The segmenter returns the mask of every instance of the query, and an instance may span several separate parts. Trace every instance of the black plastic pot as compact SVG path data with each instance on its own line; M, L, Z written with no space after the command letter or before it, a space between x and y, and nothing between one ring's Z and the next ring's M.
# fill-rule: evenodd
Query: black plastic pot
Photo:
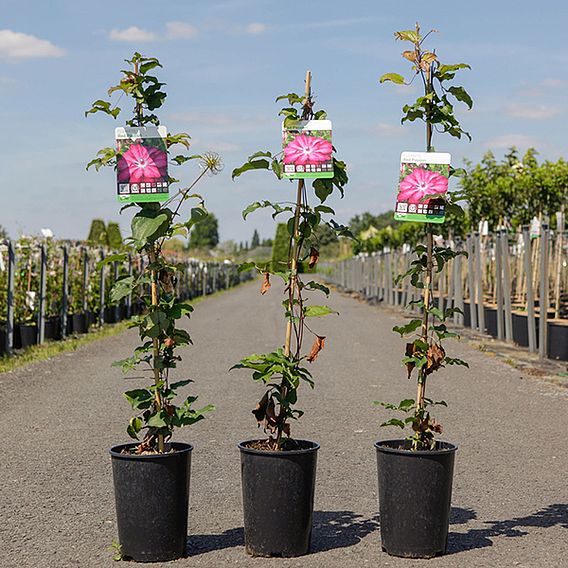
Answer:
M241 463L244 521L245 545L246 552L253 556L296 557L308 553L310 549L318 444L314 442L297 440L297 443L305 449L281 451L262 451L247 447L251 442L243 442L238 445L241 455Z
M122 450L132 448L135 444L116 445L110 449L112 463L119 543L124 558L142 562L156 562L173 560L185 556L186 550L191 457L192 445L183 443L171 443L173 453L141 455L123 454Z
M0 324L0 356L2 356L6 351L6 333L7 335L6 325L2 324Z
M456 446L446 442L437 442L437 450L413 452L409 450L410 444L407 440L388 440L375 443L377 454L380 520L382 547L389 555L412 558L430 558L444 553L446 549L451 501L452 483Z
M485 332L493 337L497 337L498 333L497 320L497 309L488 306L484 306Z
M113 323L117 323L117 317L116 311L114 306L110 306L112 307L105 307L104 310L104 323L110 324Z
M46 318L44 326L44 338L47 340L60 340L62 336L61 331L61 318L58 316L51 316Z
M22 348L26 348L31 346L37 344L38 336L38 327L34 324L21 324L17 323L14 327L14 348L18 349Z
M568 361L568 325L560 322L548 322L548 357L552 359L556 359L564 361Z
M71 324L73 333L81 334L85 334L88 330L87 319L86 313L71 314L71 319L72 323Z

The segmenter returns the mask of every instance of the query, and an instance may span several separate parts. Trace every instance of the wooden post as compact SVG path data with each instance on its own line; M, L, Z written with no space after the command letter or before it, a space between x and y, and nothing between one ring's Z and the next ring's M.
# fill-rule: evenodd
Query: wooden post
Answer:
M548 274L549 270L548 261L548 244L549 230L547 224L542 223L541 227L540 260L540 280L539 303L539 356L545 359L548 355L548 313L549 299Z
M560 315L561 285L563 254L563 241L565 209L565 205L563 203L560 211L557 215L556 248L556 256L555 260L556 268L554 292L555 319L559 319Z
M46 288L47 266L47 252L45 243L42 243L40 247L40 281L39 298L38 321L37 323L38 327L38 344L43 344L45 337L45 323L46 301Z
M497 307L497 336L499 340L502 340L504 336L503 329L503 280L502 257L501 239L502 240L501 230L497 230L495 233L495 243L494 247L495 255L495 283Z
M481 333L485 332L484 298L483 295L483 283L482 260L481 239L479 233L475 233L475 249L476 257L475 259L477 287L477 306L478 312L477 316L478 322L478 328Z
M533 353L537 352L534 305L534 298L532 278L531 253L531 239L528 227L523 229L523 238L524 274L526 285L526 295L527 317L528 335L529 351Z
M503 231L501 238L503 277L503 288L505 315L505 339L508 341L513 341L512 319L511 296L511 283L509 257L509 246L508 235L506 231Z
M86 313L88 306L87 297L88 289L89 267L89 257L87 249L83 247L82 252L82 262L83 266L82 268L83 272L82 293L83 294L82 299L83 300L82 305L83 312Z
M6 334L6 342L5 349L8 356L12 355L13 349L14 327L14 321L15 273L15 255L13 241L8 241L7 245L8 251L8 270L7 293L7 311Z
M99 326L102 326L104 323L104 318L105 296L105 266L103 265L100 270L99 281L100 285L99 318ZM101 262L104 260L105 256L104 250L100 249L100 258Z
M68 308L69 292L68 280L69 266L69 250L67 245L64 245L62 249L63 255L63 265L62 288L62 296L61 319L61 330L62 338L65 338L67 334Z
M473 236L468 234L466 243L468 256L468 272L467 276L468 280L469 304L470 310L470 329L477 329L477 319L476 300L474 270L474 261L473 254L474 256Z

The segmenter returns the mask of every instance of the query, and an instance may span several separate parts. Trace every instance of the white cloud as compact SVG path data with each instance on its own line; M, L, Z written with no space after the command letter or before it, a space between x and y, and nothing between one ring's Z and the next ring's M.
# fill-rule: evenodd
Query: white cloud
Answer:
M525 149L531 147L539 147L539 141L535 138L530 136L519 134L505 134L486 141L484 145L488 148L493 149L507 149L513 146L521 149Z
M122 42L149 42L156 41L158 38L155 33L139 28L135 26L130 27L122 30L113 29L109 35L110 39Z
M554 78L547 78L542 81L542 85L546 87L551 87L558 88L567 87L568 85L568 81L562 79Z
M61 57L65 54L64 50L52 44L50 41L38 38L34 36L19 32L16 32L8 29L0 30L0 59L14 61L28 59Z
M198 29L194 26L191 25L184 22L177 21L174 21L166 23L166 35L165 33L167 39L190 39L195 38L198 34Z
M248 34L255 35L261 34L265 32L267 28L267 26L262 23L255 22L248 24L245 29Z
M539 120L551 118L557 115L561 112L561 109L557 107L552 107L544 105L529 105L516 103L512 103L507 107L506 111L509 116L532 120Z

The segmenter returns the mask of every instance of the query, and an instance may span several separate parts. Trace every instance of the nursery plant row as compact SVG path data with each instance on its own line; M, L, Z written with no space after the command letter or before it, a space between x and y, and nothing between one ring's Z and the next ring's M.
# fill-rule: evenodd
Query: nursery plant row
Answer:
M454 250L468 252L467 257L457 256L435 273L433 281L435 304L442 309L459 308L463 313L455 312L452 318L454 324L461 325L528 348L532 352L554 359L568 360L568 239L566 233L561 231L552 232L544 225L539 235L531 235L528 226L514 235L503 231L485 235L471 234L464 240L451 240L446 243ZM413 257L409 247L404 246L370 254L365 254L335 263L328 263L322 270L327 280L346 290L358 292L371 302L381 302L394 306L405 306L418 298L418 291L406 280L397 284L397 276L407 271Z
M130 255L126 260L118 260L104 266L100 263L113 252L102 248L48 239L23 237L16 242L6 241L0 244L0 355L10 355L16 350L49 340L61 340L70 335L87 333L92 328L120 321L141 313L145 310L143 285L117 302L111 300L110 291L116 281L128 275L135 276L144 272L143 257ZM170 259L181 266L181 276L175 283L177 295L183 299L189 299L229 288L251 277L250 273L237 271L237 266L230 262L204 262L181 256Z

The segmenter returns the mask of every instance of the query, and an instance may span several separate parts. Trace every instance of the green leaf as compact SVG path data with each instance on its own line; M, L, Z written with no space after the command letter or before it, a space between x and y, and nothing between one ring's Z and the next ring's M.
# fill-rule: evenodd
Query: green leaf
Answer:
M410 322L403 326L394 326L392 329L393 332L399 333L402 338L405 335L413 332L417 329L422 325L422 319L414 319L410 321Z
M399 74L395 73L388 73L382 75L379 80L380 83L383 83L387 81L390 81L396 84L400 85L405 84L405 81L403 76Z
M394 33L395 38L402 41L408 41L416 44L420 42L422 38L418 32L414 30L404 30L402 31L398 31Z
M401 429L405 429L405 424L402 420L394 418L391 419L385 422L380 425L381 427L396 426L400 427Z
M141 248L149 243L154 241L164 235L167 229L169 223L170 217L166 211L162 209L155 210L144 208L134 216L131 223L132 237L136 244L137 248Z
M278 96L275 101L275 102L279 102L281 100L287 100L290 105L298 104L302 104L303 100L304 100L303 97L302 97L295 93L288 93L290 94Z
M304 286L305 289L312 290L318 290L324 292L327 297L330 293L330 289L326 286L318 282L314 281L308 281Z
M304 309L304 317L320 317L325 316L331 314L338 314L338 312L332 309L327 306L305 306Z
M160 428L167 427L167 423L165 419L166 415L163 409L160 412L152 415L147 421L147 425L151 427Z
M116 281L113 285L110 292L109 297L111 303L116 304L121 300L131 294L133 290L138 286L134 284L135 280L135 276L126 276Z
M116 253L118 254L113 254L106 257L102 261L97 262L96 267L96 271L100 271L102 267L111 264L115 262L125 262L128 258L128 253Z
M471 109L473 105L473 100L467 92L463 87L455 86L450 86L447 90L458 100L464 103Z
M252 170L265 169L269 169L270 165L267 159L261 159L247 162L240 167L233 170L232 175L233 181L237 177L246 172Z
M143 420L139 417L132 417L129 422L127 429L127 432L130 437L134 439L138 439L138 434L142 428L143 424Z
M129 401L133 409L145 409L149 408L152 404L154 398L152 394L149 390L145 389L133 389L135 390L128 391L124 393L125 398Z

